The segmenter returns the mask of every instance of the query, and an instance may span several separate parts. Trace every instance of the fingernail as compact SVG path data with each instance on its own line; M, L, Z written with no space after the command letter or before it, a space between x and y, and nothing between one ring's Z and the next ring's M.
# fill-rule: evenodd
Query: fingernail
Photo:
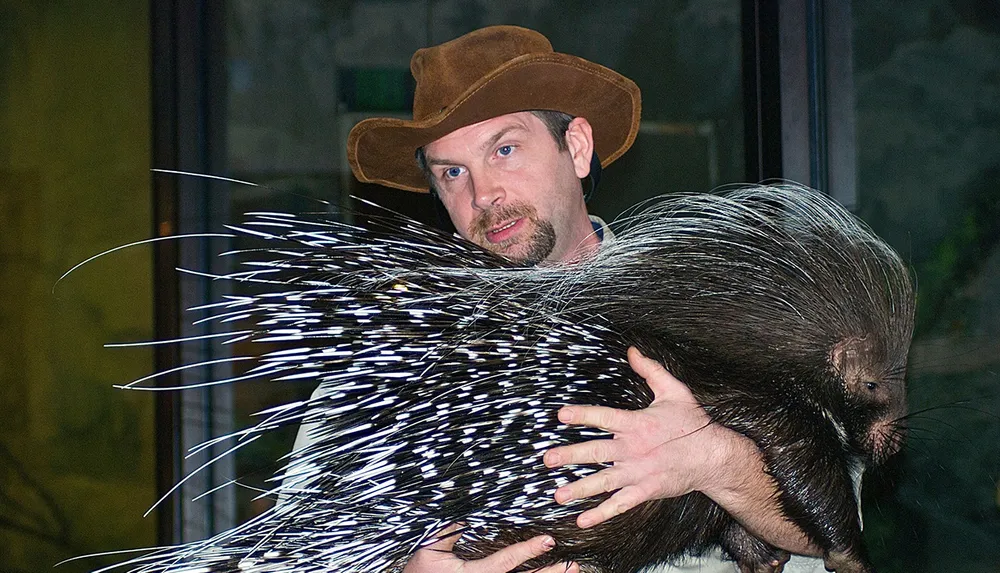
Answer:
M589 517L585 517L581 515L578 519L578 526L582 528L587 528L594 524L592 522L593 520Z
M559 421L564 423L568 423L572 422L573 417L572 410L565 408L559 410L558 417Z
M554 496L556 502L560 504L564 504L572 500L572 495L568 492L564 491L560 489L557 489Z
M559 466L561 461L560 456L556 453L549 451L543 456L543 460L544 464L548 467L555 467Z
M546 551L550 550L555 547L556 543L554 539L550 536L547 536L543 539L542 544Z

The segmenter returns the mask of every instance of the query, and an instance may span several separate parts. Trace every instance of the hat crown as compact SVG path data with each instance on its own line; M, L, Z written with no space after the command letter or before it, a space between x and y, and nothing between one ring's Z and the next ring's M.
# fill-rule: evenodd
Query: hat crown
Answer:
M535 31L515 26L494 26L474 31L446 43L418 50L411 59L410 70L416 81L413 109L413 120L420 120L440 112L456 100L471 86L490 73L513 59L526 55L553 52L551 44L546 37Z

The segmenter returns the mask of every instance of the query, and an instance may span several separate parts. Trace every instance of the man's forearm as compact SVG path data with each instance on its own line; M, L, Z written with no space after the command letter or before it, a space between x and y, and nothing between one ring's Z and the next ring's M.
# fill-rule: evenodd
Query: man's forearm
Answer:
M763 457L754 443L749 439L735 432L717 426L725 435L719 438L727 442L718 470L719 474L710 487L705 487L700 490L722 507L747 530L768 543L792 553L818 556L822 553L795 524L785 517L776 498L778 493L777 485L765 470Z

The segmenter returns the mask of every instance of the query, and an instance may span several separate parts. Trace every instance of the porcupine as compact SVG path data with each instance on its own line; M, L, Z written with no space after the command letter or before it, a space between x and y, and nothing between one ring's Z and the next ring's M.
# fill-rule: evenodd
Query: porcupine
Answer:
M257 213L236 230L265 240L248 270L229 278L263 283L261 295L233 297L218 303L218 321L240 316L252 325L233 335L287 346L261 355L246 377L317 380L321 387L310 401L277 407L256 427L237 434L245 438L285 425L315 424L314 443L292 453L272 492L284 500L257 518L209 540L161 550L130 562L137 571L392 571L447 523L465 523L461 554L470 558L542 532L552 534L558 546L531 566L573 559L586 571L627 572L720 546L746 571L771 571L781 552L756 539L702 493L650 502L587 531L574 526L575 514L601 500L582 500L562 507L553 501L554 488L595 472L600 465L547 469L540 460L546 448L606 436L602 432L559 424L555 412L564 404L598 404L631 410L648 405L652 393L624 361L630 344L662 363L687 384L712 419L756 441L779 490L780 509L826 552L827 565L839 571L872 571L863 551L853 478L866 464L879 463L900 448L905 407L904 373L913 320L913 293L906 264L865 226L828 197L795 184L669 197L630 217L627 230L579 265L523 268L474 245L411 221L374 217L362 227L275 213Z

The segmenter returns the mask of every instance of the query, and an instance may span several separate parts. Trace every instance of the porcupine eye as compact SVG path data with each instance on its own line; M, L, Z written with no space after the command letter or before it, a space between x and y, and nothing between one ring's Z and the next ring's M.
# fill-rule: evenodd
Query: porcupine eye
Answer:
M878 388L878 383L874 381L868 381L864 384L868 390L873 392L877 390Z

